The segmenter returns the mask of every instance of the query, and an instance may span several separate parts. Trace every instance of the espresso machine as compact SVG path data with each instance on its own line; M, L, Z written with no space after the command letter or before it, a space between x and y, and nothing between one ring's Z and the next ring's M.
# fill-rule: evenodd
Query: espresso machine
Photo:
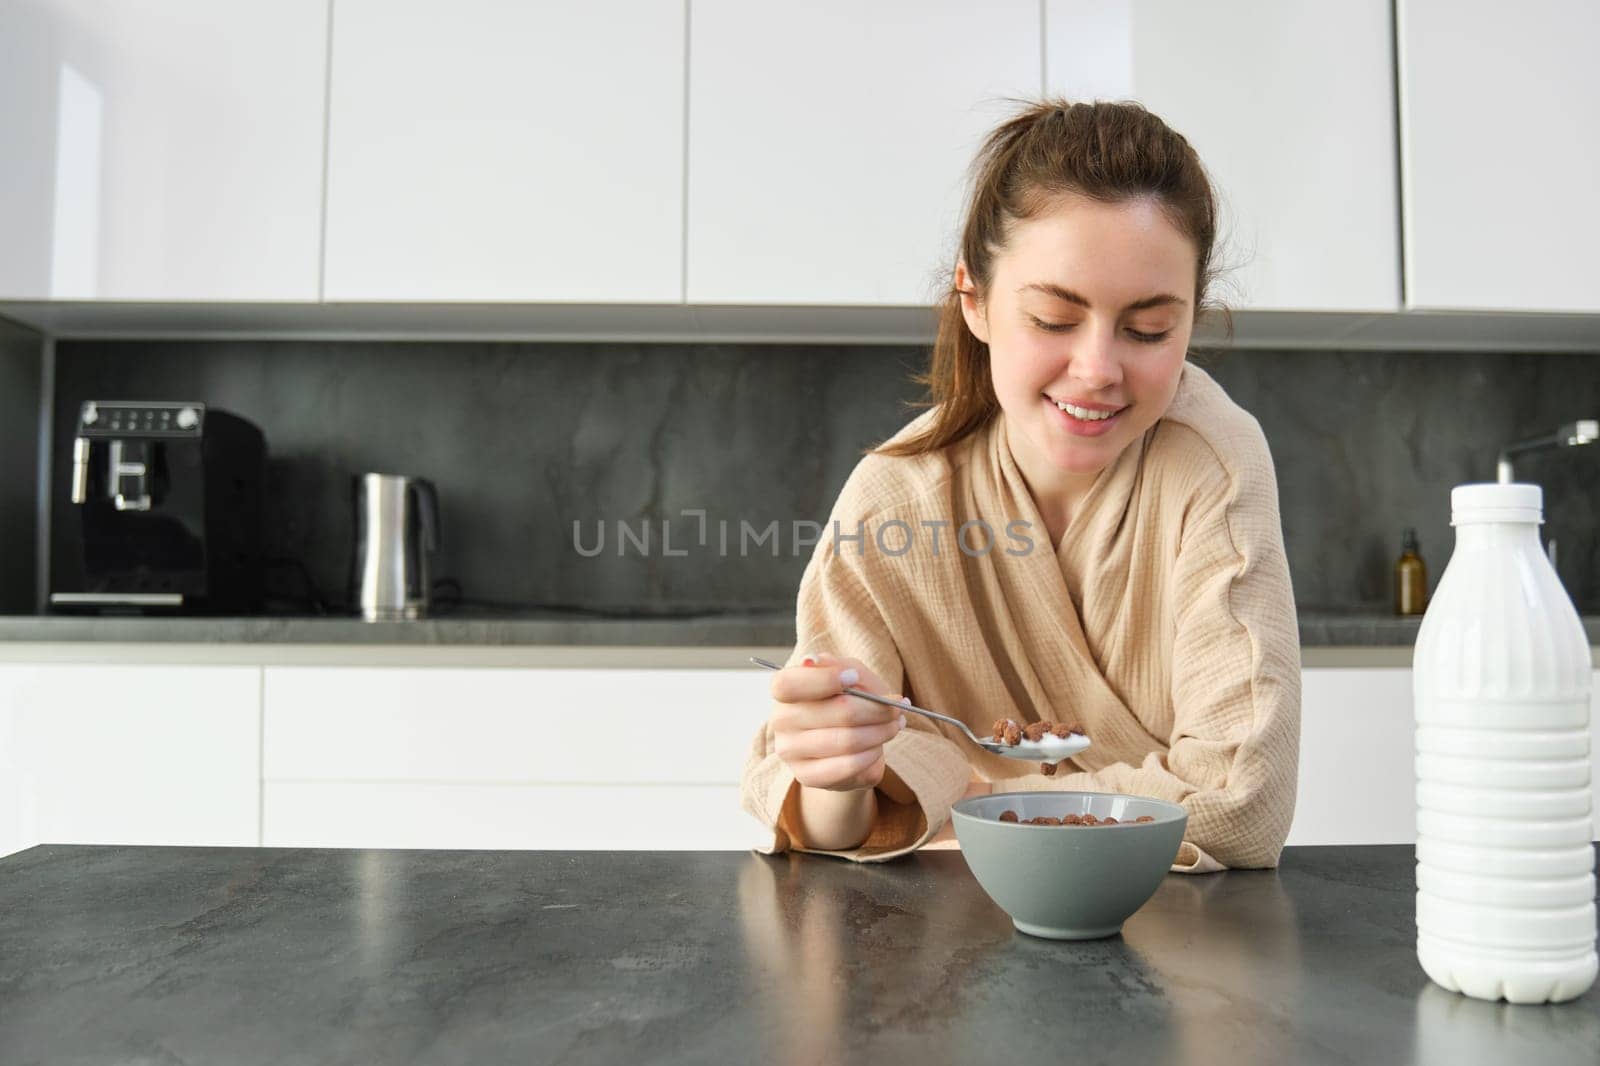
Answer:
M50 603L52 610L214 614L260 612L263 596L262 521L267 452L262 432L248 420L198 402L132 402L88 401L80 408L73 448L68 518L53 539Z

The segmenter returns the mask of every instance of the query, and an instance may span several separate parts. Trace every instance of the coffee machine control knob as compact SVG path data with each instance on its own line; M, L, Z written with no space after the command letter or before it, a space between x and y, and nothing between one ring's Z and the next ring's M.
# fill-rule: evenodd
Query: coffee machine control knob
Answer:
M82 410L81 421L83 425L94 425L99 419L99 414L95 403L92 401L85 404Z
M193 408L185 407L179 410L176 416L176 423L180 429L191 429L197 424L198 420L197 412Z

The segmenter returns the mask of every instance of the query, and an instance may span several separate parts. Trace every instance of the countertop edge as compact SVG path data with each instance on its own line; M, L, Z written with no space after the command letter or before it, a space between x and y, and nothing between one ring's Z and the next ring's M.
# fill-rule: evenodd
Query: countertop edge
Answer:
M785 659L795 643L793 613L773 611L681 618L489 617L440 617L416 621L370 623L343 617L251 617L233 618L28 615L0 616L0 662L180 662L184 663L569 666L657 666L697 668L744 665L749 653ZM1367 612L1306 609L1298 617L1304 666L1409 666L1420 618L1402 618ZM1593 654L1600 655L1600 615L1582 618Z
M34 664L79 663L246 666L320 666L617 669L753 669L748 656L782 660L789 656L793 645L619 645L539 644L502 645L320 644L298 643L76 641L54 642L0 641L0 663Z
M339 666L356 667L610 669L749 669L749 655L782 661L792 652L792 644L744 644L677 646L561 645L443 645L143 642L113 641L38 642L0 641L0 664L113 664L259 666ZM1405 646L1347 645L1302 648L1302 667L1317 669L1410 669L1413 649Z

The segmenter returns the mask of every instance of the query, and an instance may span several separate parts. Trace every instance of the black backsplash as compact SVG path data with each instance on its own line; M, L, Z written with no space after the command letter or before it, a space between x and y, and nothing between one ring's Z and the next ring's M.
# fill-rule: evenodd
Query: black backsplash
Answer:
M865 346L237 341L74 341L56 345L55 479L64 487L75 413L82 400L199 400L244 416L263 428L270 448L266 543L272 556L301 563L328 600L343 603L352 547L352 476L368 470L428 477L440 488L443 534L433 573L456 580L467 606L548 604L648 612L791 609L808 552L792 523L822 521L863 448L882 440L912 416L923 349ZM1262 423L1275 456L1286 539L1297 598L1303 607L1388 607L1391 569L1405 526L1417 527L1433 583L1450 555L1449 489L1464 481L1492 480L1499 445L1581 417L1600 417L1600 356L1239 351L1205 361L1208 368ZM1517 474L1546 488L1547 533L1559 541L1559 572L1582 611L1600 610L1600 445L1526 457ZM279 610L302 609L303 586L287 564L270 575ZM740 547L741 522L758 534L777 522L777 538ZM617 544L619 522L639 537L649 524L649 548ZM53 521L71 519L64 491L57 491ZM597 556L591 551L603 526L607 540Z
M37 541L37 495L43 353L43 342L39 336L0 319L0 613L26 613L37 600L36 575Z

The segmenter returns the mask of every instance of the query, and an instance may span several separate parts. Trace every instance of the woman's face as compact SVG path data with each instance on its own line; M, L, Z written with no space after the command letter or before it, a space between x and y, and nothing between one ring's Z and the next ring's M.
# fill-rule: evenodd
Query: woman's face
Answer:
M1008 247L998 255L985 299L963 296L963 312L974 335L988 344L994 389L1007 418L1009 441L1016 460L1036 492L1075 494L1163 415L1175 393L1193 327L1197 250L1151 199L1107 204L1067 195L1033 218L1014 224ZM974 290L963 264L957 267L957 287L970 293Z

